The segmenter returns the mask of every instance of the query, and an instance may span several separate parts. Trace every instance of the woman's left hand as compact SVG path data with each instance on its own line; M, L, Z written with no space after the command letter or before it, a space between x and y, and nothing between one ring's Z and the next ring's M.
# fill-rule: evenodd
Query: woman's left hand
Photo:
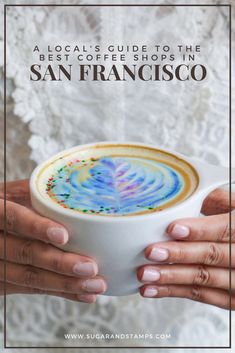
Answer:
M141 266L137 272L137 278L144 284L140 289L140 294L145 297L151 298L174 297L186 298L217 306L222 308L229 309L231 304L231 309L235 310L235 211L231 213L231 303L230 302L230 277L229 273L230 257L229 236L230 232L229 221L229 193L221 189L217 189L210 194L203 203L202 212L208 217L194 218L187 218L174 221L167 227L167 233L172 237L173 241L161 242L156 243L149 246L145 249L145 254L147 259L158 263ZM235 209L235 194L232 194L232 208Z

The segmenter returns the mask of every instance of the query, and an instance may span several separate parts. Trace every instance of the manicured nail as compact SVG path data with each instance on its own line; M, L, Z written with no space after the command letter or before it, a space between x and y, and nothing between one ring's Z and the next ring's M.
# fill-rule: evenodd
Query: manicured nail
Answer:
M94 295L77 295L78 300L85 303L94 303L96 300L96 296Z
M145 287L144 293L144 297L150 297L148 298L154 297L158 294L158 290L156 288L152 287L147 287L146 289Z
M173 228L170 233L173 236L177 238L184 238L188 236L190 232L190 229L186 226L178 224L175 224Z
M85 291L96 293L100 293L105 291L105 285L103 280L99 279L88 279L90 280L86 280L83 284L83 287Z
M50 241L56 243L61 244L65 244L68 240L69 237L68 234L67 230L63 228L61 228L51 227L47 229L47 235Z
M159 280L160 276L160 272L155 269L149 268L145 268L142 276L142 281L151 282L151 281L155 281Z
M161 248L152 248L152 249L148 257L150 260L157 261L162 261L166 260L169 256L169 251L167 249Z
M95 276L97 274L98 270L97 265L94 263L89 262L86 262L82 263L78 263L74 265L73 270L74 273L80 276Z

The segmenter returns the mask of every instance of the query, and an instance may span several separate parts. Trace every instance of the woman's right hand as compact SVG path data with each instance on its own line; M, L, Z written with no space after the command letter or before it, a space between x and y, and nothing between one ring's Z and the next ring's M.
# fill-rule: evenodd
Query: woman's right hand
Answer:
M105 281L101 276L97 276L98 270L97 265L93 259L86 256L65 252L55 247L56 244L64 245L68 240L69 236L67 230L61 225L34 212L30 203L29 185L28 180L22 180L20 181L8 182L6 186L6 227L7 231L6 238L6 284L6 294L20 293L33 294L45 294L62 297L67 299L89 303L95 302L97 294L101 294L106 291L107 286ZM4 213L3 184L0 184L0 294L4 294Z

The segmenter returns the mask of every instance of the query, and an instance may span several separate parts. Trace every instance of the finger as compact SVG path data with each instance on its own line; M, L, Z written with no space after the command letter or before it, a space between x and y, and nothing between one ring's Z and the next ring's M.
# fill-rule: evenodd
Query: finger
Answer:
M230 297L229 292L221 289L217 289L197 286L170 285L160 286L153 286L145 285L140 288L140 294L145 297L152 298L174 297L191 299L192 300L217 306L221 308L228 309L230 308ZM235 296L232 296L231 301L231 309L234 310L235 308Z
M7 283L6 288L6 293L7 295L12 294L41 294L60 297L71 300L76 301L78 301L86 303L93 303L96 301L97 295L91 294L73 294L61 292L49 291L41 290L37 288L31 288ZM0 281L0 295L4 295L4 282Z
M230 210L229 191L224 190L219 188L210 193L206 198L203 203L201 212L206 215L213 215L230 212ZM231 193L231 208L235 210L235 193Z
M8 182L6 184L6 199L25 206L30 206L31 204L30 199L29 180L27 179L23 179L25 180L20 180ZM4 199L4 183L0 183L0 198Z
M171 264L173 265L147 265L143 266L138 269L137 274L138 279L142 282L146 282L159 285L160 284L173 284L196 285L217 288L228 290L230 288L229 275L229 270L225 268L217 268L209 266L199 265L187 265L187 266L179 264L177 265ZM235 270L231 270L231 277L232 289L235 289Z
M27 287L35 288L44 290L49 291L64 292L68 293L85 294L91 293L94 294L100 294L106 291L107 286L105 281L101 277L97 277L86 279L80 279L55 273L37 268L30 266L22 265L6 262L6 281L9 283ZM4 265L3 261L0 261L0 280L4 281Z
M68 233L66 229L61 225L53 221L41 216L35 212L21 205L14 203L10 201L7 201L6 206L6 228L9 233L13 233L27 237L38 239L47 242L51 242L57 244L65 244L68 240ZM4 207L3 200L0 200L0 229L4 229Z
M92 277L96 275L98 271L98 267L94 260L86 256L78 255L79 254L65 252L49 244L36 240L18 237L7 233L6 240L6 259L4 256L4 236L0 232L0 258L5 259L11 262L22 264L25 264L55 272L72 276L87 277Z
M231 229L230 229L229 214L224 214L220 215L203 217L199 218L190 218L180 219L172 222L168 227L166 231L171 236L175 239L194 241L203 241L226 242L230 242L230 232L231 230L231 241L235 243L235 213L232 213L231 216Z
M230 259L229 244L221 243L199 242L189 243L177 241L172 242L168 241L170 242L158 243L148 246L145 251L145 255L148 259L152 261L172 263L202 264L214 266L219 267L229 267L230 263ZM233 256L231 260L231 266L235 268L235 257ZM235 244L232 244L231 248L232 254L235 250Z

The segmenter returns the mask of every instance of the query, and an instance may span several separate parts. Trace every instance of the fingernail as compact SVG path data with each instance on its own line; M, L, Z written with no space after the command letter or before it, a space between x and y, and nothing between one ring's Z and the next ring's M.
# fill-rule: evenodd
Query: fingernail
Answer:
M68 237L68 232L63 228L50 227L49 229L48 227L47 233L48 239L52 242L60 244L64 244L68 241L69 235Z
M190 229L186 226L178 224L175 224L173 228L170 233L173 236L179 238L184 238L188 236L190 232Z
M148 298L154 297L158 294L158 290L156 288L152 287L147 287L146 289L145 287L144 293L144 297L150 297Z
M145 268L142 277L142 281L155 281L159 280L160 276L160 272L155 269Z
M89 279L84 282L83 285L84 290L89 291L87 292L92 292L97 293L104 292L105 290L105 285L103 280L99 279Z
M94 303L96 300L96 296L94 295L77 295L78 300L85 303Z
M85 262L83 263L76 263L73 267L73 272L78 275L83 276L95 276L98 271L97 265L94 263L89 262Z
M169 251L167 249L161 248L152 248L152 249L148 257L151 260L158 261L162 261L166 260L169 256Z

